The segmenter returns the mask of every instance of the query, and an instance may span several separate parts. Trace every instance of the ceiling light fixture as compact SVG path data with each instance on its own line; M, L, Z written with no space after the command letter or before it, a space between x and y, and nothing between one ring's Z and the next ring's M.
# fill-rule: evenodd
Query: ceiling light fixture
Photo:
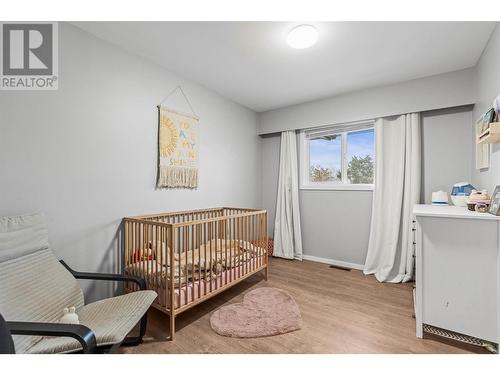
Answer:
M287 42L290 47L297 49L302 49L310 47L316 43L318 39L318 30L314 26L310 25L303 24L295 27L288 33Z

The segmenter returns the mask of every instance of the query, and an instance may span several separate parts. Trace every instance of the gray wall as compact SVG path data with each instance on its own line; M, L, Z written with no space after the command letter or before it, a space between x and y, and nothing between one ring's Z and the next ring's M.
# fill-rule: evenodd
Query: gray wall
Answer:
M473 104L476 100L472 88L474 84L474 68L447 73L386 86L363 90L274 110L261 113L259 134L267 134L287 130L296 129L349 122L415 112Z
M301 218L304 254L315 257L322 258L357 266L364 265L368 245L371 217L372 191L323 191L301 190L300 195Z
M370 229L372 195L372 191L335 191L299 190L304 254L310 256L353 265L363 265L365 261ZM450 192L453 183L470 179L470 167L472 156L470 141L472 136L471 117L471 106L422 112L422 146L423 154L422 201L429 203L431 192L441 189ZM263 205L269 212L269 233L273 233L279 163L279 153L280 141L279 134L263 136L262 153L262 193Z
M59 53L60 79L58 92L0 91L0 216L40 211L47 215L51 244L56 254L77 269L92 271L117 271L119 246L116 235L123 216L225 205L260 207L261 140L257 135L257 117L255 113L208 90L178 77L153 64L98 39L69 24L59 23ZM200 118L199 185L197 190L155 190L157 147L157 104L171 89L181 84ZM86 284L86 295L94 299L110 293L112 288L96 288ZM179 110L189 110L184 102L175 98L166 103Z
M426 112L422 113L422 166L423 170L422 179L422 202L431 204L431 195L433 191L443 190L450 193L452 185L457 182L466 181L471 181L471 174L470 169L473 162L473 154L469 144L474 137L472 122L472 106L459 107Z
M476 67L476 90L477 102L474 108L473 115L473 123L485 112L492 107L492 102L500 93L500 27L497 22L497 25L491 36L489 41ZM479 187L492 191L496 185L500 185L500 143L491 144L490 168L480 171L475 168L475 163L472 168L473 183ZM473 144L474 154L475 158L475 144Z
M261 185L262 207L268 210L268 232L270 237L273 237L275 212L276 208L277 190L279 167L280 141L280 134L278 133L262 136L262 162L261 167L262 181Z

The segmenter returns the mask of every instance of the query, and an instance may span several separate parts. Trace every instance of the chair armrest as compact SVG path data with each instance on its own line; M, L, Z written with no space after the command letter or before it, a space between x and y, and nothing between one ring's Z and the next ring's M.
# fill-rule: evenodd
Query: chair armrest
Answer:
M77 279L103 280L110 281L115 281L132 282L138 285L141 290L146 290L146 281L142 278L131 275L115 274L97 273L79 272L72 269L62 260L60 260L60 263Z
M76 339L82 346L84 354L97 353L97 344L95 334L87 327L83 325L77 324L47 323L43 322L26 322L8 321L7 325L12 335L24 335L66 337L70 337Z

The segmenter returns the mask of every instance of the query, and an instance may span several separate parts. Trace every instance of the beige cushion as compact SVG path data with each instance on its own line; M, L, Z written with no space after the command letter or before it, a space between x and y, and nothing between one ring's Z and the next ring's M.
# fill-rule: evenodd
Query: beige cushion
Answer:
M2 262L35 252L41 250L49 249L48 234L45 224L43 215L39 214L26 215L0 218L0 262Z
M80 323L88 327L95 333L98 346L120 343L135 326L146 312L157 296L156 292L147 290L132 293L95 302L82 307L77 311L80 321ZM28 353L66 353L81 350L81 345L75 340L71 338L61 337L55 338L44 338L28 350Z

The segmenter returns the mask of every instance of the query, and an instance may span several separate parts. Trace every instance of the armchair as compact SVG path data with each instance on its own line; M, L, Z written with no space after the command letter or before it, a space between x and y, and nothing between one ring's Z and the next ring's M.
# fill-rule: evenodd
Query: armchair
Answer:
M6 326L12 335L16 353L71 353L76 352L91 353L112 351L121 345L136 345L142 342L147 323L147 311L158 295L153 291L145 290L145 280L129 275L80 272L74 271L63 261L58 261L50 249L47 232L42 214L0 218L0 276L3 280L0 284L0 310L6 321ZM89 279L111 281L130 282L138 284L140 291L85 304L83 293L77 279ZM58 323L63 307L75 306L81 324L62 324ZM133 337L127 337L138 323L140 323L139 335Z

